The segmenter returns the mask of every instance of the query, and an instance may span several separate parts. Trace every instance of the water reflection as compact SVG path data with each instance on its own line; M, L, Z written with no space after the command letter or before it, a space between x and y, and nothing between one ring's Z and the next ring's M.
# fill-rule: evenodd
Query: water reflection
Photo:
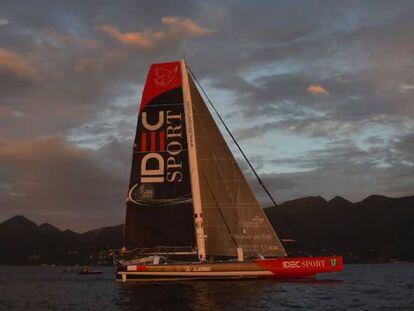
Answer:
M282 282L274 280L236 280L230 281L201 281L167 282L160 283L150 282L130 282L118 284L119 300L117 304L127 309L131 309L142 308L148 310L159 310L161 307L172 306L181 310L219 310L268 309L274 307L274 301L283 300L287 292L286 287L286 283L294 284L301 286L320 284L327 284L338 283L338 280L309 280L298 282L294 282L290 281Z
M399 264L369 265L349 265L343 273L328 275L329 279L321 279L302 282L283 282L271 280L229 281L206 281L151 283L132 282L118 283L114 281L114 271L112 267L102 268L104 274L82 276L75 273L62 273L62 268L22 267L0 266L0 310L100 310L238 310L369 310L373 309L384 310L411 310L414 303L414 264L401 263Z
M231 301L232 307L242 306L254 301L261 301L261 296L265 295L265 289L270 284L266 281L249 280L251 281L197 281L175 282L153 283L119 283L119 305L130 309L141 308L148 310L153 310L173 308L179 306L181 310L219 310L226 309ZM276 290L272 285L272 291Z

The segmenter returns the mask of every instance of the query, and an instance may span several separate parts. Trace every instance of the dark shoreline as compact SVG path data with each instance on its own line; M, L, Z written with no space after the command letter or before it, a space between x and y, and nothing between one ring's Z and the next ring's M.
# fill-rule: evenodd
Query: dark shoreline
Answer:
M336 254L343 256L346 264L359 263L377 263L414 262L414 208L414 196L399 198L392 198L376 195L372 195L357 203L350 202L340 196L328 201L321 197L307 197L286 202L276 207L267 207L264 211L281 239L298 241L294 243L283 243L289 256L320 256ZM0 264L25 265L57 264L74 265L112 265L112 252L121 249L123 242L123 225L102 228L83 233L79 233L68 230L63 231L49 224L38 225L22 216L15 216L0 224Z

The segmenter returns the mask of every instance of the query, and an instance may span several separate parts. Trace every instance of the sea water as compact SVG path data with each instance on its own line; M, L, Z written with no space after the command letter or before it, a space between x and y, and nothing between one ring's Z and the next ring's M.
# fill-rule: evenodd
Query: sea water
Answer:
M114 269L110 267L95 268L103 271L102 275L77 275L75 271L70 273L63 267L28 267L0 266L0 310L208 310L414 310L414 264L404 263L385 264L345 265L345 270L340 273L323 275L313 281L301 282L280 282L275 280L191 281L182 282L146 283L135 282L119 283L114 281Z

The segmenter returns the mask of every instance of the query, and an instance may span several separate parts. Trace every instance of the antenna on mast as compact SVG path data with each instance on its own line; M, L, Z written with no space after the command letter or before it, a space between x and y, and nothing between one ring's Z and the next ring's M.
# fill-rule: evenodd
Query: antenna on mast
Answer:
M186 53L184 50L181 55L180 59L185 60L186 58Z

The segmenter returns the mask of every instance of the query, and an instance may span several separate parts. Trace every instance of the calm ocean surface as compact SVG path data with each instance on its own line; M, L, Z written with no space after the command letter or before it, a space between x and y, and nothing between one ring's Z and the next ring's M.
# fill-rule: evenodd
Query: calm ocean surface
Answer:
M109 267L99 268L104 274L85 276L62 272L62 267L47 268L41 267L0 267L0 310L149 310L414 310L414 264L345 265L345 272L321 276L314 282L289 282L283 283L267 280L233 281L193 281L169 283L118 283L114 281L113 269Z

